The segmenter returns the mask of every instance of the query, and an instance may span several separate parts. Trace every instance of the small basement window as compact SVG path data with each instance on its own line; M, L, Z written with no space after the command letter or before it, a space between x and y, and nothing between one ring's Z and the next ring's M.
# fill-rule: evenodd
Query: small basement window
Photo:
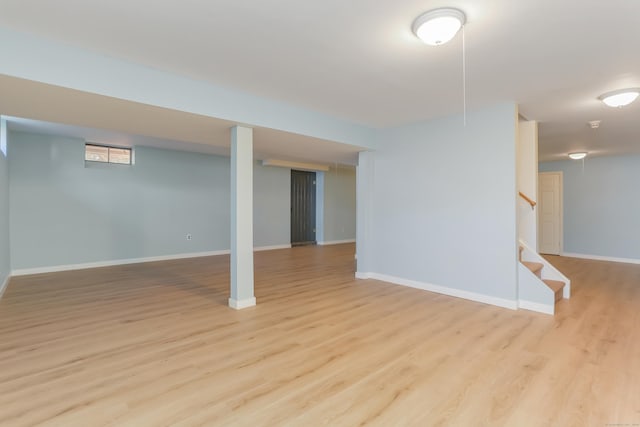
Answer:
M113 147L89 144L85 144L85 161L104 163L131 165L131 148Z

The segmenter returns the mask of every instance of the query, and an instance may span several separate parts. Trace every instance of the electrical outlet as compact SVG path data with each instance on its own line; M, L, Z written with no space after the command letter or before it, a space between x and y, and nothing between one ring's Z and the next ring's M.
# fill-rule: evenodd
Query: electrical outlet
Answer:
M186 240L192 240L192 236L189 232L189 234L186 234Z

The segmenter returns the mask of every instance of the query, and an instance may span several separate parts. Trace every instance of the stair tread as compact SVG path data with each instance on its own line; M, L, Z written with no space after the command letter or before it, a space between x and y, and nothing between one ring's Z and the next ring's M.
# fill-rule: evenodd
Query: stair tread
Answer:
M522 261L523 264L530 270L535 273L539 271L543 268L543 264L534 262Z
M547 279L543 279L543 282L555 292L557 292L565 287L565 282L556 280Z

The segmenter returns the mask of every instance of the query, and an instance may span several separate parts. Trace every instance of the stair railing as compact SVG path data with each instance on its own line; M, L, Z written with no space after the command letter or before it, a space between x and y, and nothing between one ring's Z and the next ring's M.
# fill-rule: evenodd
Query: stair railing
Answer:
M519 192L519 196L523 198L524 200L528 202L532 209L533 210L537 203L533 200L521 192Z

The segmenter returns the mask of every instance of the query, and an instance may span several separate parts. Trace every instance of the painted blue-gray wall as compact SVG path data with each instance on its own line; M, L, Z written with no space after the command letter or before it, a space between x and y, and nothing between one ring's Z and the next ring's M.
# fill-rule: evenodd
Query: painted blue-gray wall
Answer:
M9 195L10 191L9 180L9 168L7 159L8 149L7 140L0 134L0 289L9 276L11 268L10 253L10 235L9 220L10 212ZM6 131L4 122L1 131Z
M254 170L254 246L259 247L286 245L290 243L290 208L291 204L290 189L290 180L291 174L290 169L275 167L263 167L257 161Z
M135 148L135 166L105 165L84 162L84 141L68 138L13 132L9 135L12 151L9 160L10 178L11 260L13 269L21 269L222 250L229 250L230 204L230 164L228 158L203 154L139 147ZM287 174L276 171L261 171L262 167L256 164L257 175L265 180L258 182L255 215L258 220L280 220L286 224L275 223L268 231L261 227L256 233L256 246L289 244L288 208L280 205L289 193ZM283 188L270 187L273 182L286 183ZM192 234L192 240L186 240L186 233Z
M563 251L569 253L620 258L640 259L640 228L637 223L640 216L640 155L605 157L586 157L583 170L582 161L562 161L539 163L539 172L561 171L563 175Z
M332 167L329 171L323 173L323 189L322 194L324 210L323 215L323 241L327 242L331 242L355 239L356 231L356 177L355 168L347 166Z
M468 114L466 128L460 115L384 131L374 154L373 181L371 185L372 206L370 236L372 246L367 267L371 272L514 301L517 293L516 224L516 134L517 110L514 104L496 106Z

